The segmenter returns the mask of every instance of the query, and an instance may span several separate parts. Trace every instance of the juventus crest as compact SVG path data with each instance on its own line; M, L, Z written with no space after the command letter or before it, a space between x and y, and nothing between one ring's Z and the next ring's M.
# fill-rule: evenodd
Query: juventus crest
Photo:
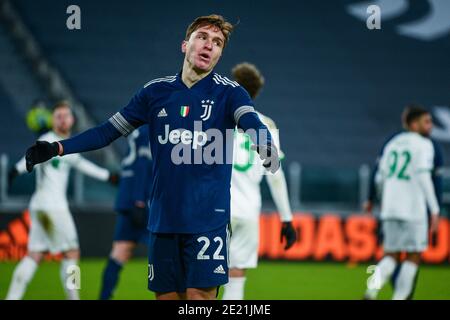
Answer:
M204 109L204 111L203 114L199 117L203 120L201 121L205 121L209 119L210 118L212 106L214 105L214 101L212 100L202 100L202 106Z

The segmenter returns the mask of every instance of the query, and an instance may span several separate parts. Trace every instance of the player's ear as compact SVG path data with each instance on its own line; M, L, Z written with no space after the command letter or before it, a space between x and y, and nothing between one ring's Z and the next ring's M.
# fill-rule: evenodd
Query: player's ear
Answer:
M181 49L182 53L186 53L187 45L187 41L185 40L183 40L181 44Z

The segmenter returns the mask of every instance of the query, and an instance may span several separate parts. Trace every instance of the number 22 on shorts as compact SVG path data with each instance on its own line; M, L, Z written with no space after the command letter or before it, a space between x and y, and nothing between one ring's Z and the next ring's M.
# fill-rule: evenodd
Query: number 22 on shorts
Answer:
M197 256L197 260L208 260L210 259L210 255L206 255L205 253L211 244L210 239L204 236L202 236L197 239L197 242L201 243L202 241L203 245L201 249L198 253ZM215 244L218 244L216 249L213 255L213 260L224 260L225 258L224 256L220 254L221 251L223 247L223 240L220 236L216 236L213 240Z

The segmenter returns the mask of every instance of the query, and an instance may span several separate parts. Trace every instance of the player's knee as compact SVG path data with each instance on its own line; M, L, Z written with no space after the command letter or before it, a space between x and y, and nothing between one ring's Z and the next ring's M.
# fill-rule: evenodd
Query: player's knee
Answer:
M400 260L400 253L386 253L386 256L392 257L396 262L399 262Z
M123 264L127 262L131 258L133 247L134 249L134 244L130 243L122 242L118 242L120 243L115 243L113 244L113 248L111 254L111 258Z
M79 260L80 256L80 251L77 249L72 249L74 250L65 251L63 255L65 259Z
M121 251L113 251L111 255L111 258L118 262L118 263L123 264L127 263L129 260L131 255L125 252Z
M202 289L194 288L188 288L186 292L187 301L188 300L214 300L216 297L217 293L217 289L218 288L215 287L211 288L200 288Z
M40 264L43 258L43 254L38 252L31 252L27 255L32 259L33 259L36 264Z
M246 271L245 269L231 268L229 271L229 276L232 277L245 277Z
M421 260L421 256L420 253L408 253L406 257L406 260L410 261L418 265L419 265Z

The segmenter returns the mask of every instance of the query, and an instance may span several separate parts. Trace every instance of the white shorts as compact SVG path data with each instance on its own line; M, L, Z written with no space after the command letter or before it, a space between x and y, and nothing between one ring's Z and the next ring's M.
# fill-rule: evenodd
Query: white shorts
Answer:
M258 260L259 229L259 220L255 220L232 218L231 221L231 231L232 231L230 244L229 259L230 261L229 268L236 268L241 269L256 268Z
M424 252L428 246L428 226L426 222L414 222L398 220L382 220L383 243L384 251L387 252Z
M45 252L58 253L80 248L75 225L71 214L68 209L63 207L64 208L46 208L44 209L30 208L31 223L28 244L28 252Z

